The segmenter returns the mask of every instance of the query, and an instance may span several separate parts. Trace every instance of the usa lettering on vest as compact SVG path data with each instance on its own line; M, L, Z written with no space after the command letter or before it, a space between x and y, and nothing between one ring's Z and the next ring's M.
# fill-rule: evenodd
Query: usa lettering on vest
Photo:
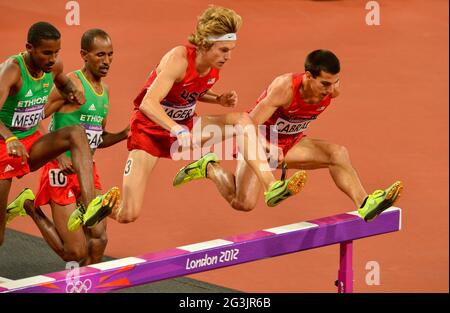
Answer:
M161 104L167 115L175 121L180 121L185 120L191 118L194 114L195 112L196 102L193 102L188 104L184 106L179 106L171 104L168 102L163 102L165 103L161 103Z
M208 91L210 89L207 89L199 93L195 92L190 92L187 90L183 90L180 95L180 97L184 99L186 102L190 103L194 102L199 98L203 97Z
M12 121L12 127L18 129L28 129L37 125L44 117L43 105L35 106L31 108L19 109L18 107L14 113Z
M277 132L280 134L290 135L295 134L301 133L302 132L308 127L310 123L314 118L309 119L305 119L287 120L281 117L279 117L276 122L275 124L277 128Z

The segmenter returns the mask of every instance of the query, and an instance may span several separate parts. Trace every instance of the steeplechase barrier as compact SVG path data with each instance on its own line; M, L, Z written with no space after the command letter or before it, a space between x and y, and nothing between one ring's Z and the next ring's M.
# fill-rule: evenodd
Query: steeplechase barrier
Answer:
M220 268L315 248L336 244L340 244L339 268L336 283L339 293L348 293L353 292L353 277L352 260L353 250L352 241L359 239L401 230L401 208L391 207L371 222L367 223L360 218L356 211L262 230L247 234L237 235L179 247L159 252L149 253L135 257L129 257L68 270L16 280L12 280L0 283L0 292L35 293L66 293L83 292L94 293L110 291Z

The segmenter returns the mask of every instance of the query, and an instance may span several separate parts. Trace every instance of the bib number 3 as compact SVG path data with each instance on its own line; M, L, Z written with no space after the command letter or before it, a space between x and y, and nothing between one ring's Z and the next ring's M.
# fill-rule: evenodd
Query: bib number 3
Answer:
M134 160L130 158L130 159L127 160L124 172L124 175L127 176L130 174L133 161Z

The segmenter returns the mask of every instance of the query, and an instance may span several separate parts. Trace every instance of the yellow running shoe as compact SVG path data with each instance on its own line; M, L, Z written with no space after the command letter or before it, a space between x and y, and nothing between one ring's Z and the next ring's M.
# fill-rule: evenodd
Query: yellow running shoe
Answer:
M118 203L120 199L120 191L118 187L112 187L107 193L98 196L91 201L87 209L85 209L83 205L79 204L76 210L74 210L70 216L67 224L67 228L71 231L76 231L81 225L86 226L90 228L95 226L102 220L110 214L114 208Z
M83 225L89 227L94 227L102 220L110 214L116 205L120 200L120 191L118 187L113 187L106 193L102 195L98 196L93 200L89 204L83 216Z
M86 211L83 204L78 202L77 203L77 208L73 211L69 217L67 225L67 227L69 231L75 231L79 229L83 224L83 216Z
M306 182L307 178L306 172L303 170L299 170L301 171L296 172L292 177L287 180L280 180L273 183L270 187L268 191L264 193L265 202L269 207L273 207L277 205L289 197L294 195L300 192L303 188Z
M218 159L215 153L208 153L198 160L187 165L179 170L174 179L173 184L174 187L180 186L182 184L198 179L206 178L207 172L207 166L210 162L219 163Z
M25 201L28 200L34 201L35 199L35 195L34 195L32 190L28 188L26 188L7 206L6 213L6 223L9 224L15 217L20 216L26 216L27 214L25 210L24 205Z
M397 181L385 190L377 190L365 198L361 206L358 210L359 215L367 222L374 220L377 216L390 207L396 202L400 196L401 192L403 188L403 184L401 181Z

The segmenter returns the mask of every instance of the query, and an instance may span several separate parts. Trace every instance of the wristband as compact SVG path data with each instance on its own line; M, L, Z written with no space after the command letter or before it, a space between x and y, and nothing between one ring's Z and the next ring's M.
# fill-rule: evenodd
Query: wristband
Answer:
M6 139L5 138L5 142L6 144L12 141L17 140L19 139L15 136L12 136L10 137Z
M189 132L184 128L180 130L175 134L175 136L179 136L181 134L185 132Z

